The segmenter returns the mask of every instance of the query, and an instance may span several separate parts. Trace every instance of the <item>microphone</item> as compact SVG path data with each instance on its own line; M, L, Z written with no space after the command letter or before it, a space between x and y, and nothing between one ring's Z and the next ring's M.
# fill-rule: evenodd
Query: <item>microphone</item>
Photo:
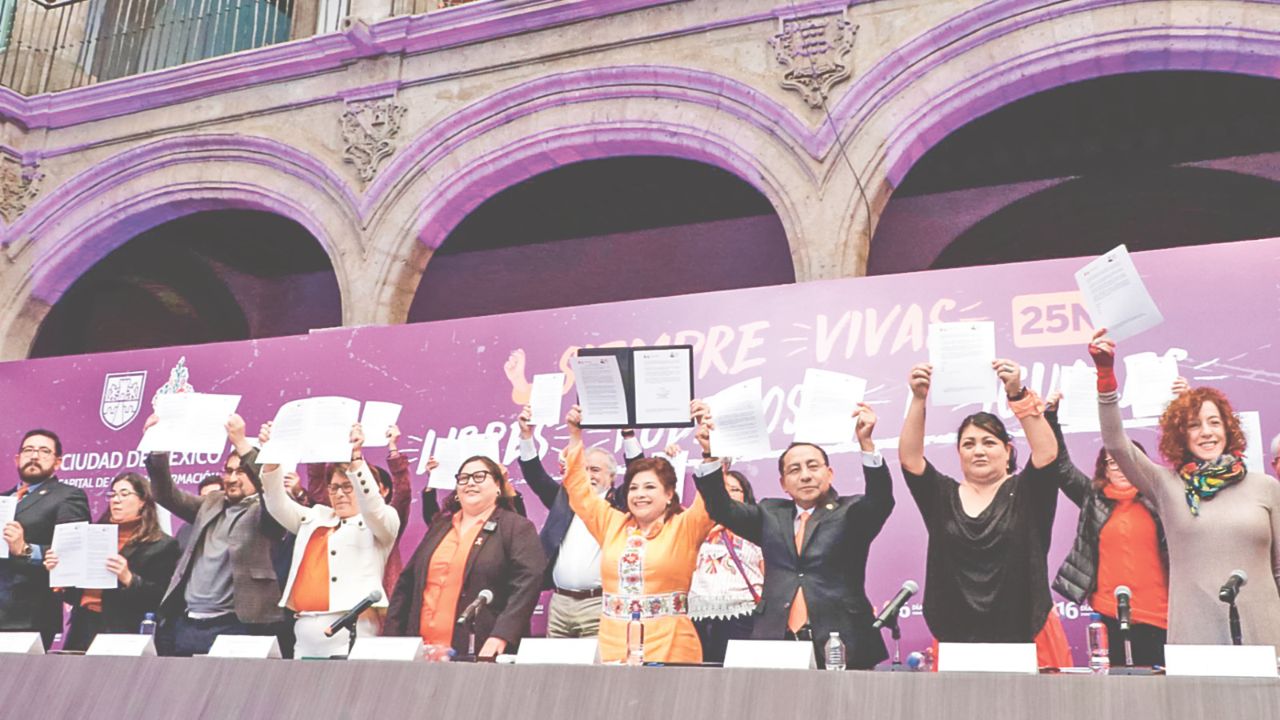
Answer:
M1124 585L1115 587L1114 594L1117 604L1117 611L1119 627L1122 632L1128 632L1130 629L1131 591L1129 587Z
M892 623L894 618L908 599L918 592L919 587L915 581L906 580L897 594L875 620L872 625L873 629L878 630Z
M488 589L483 589L477 596L464 610L457 620L457 624L461 625L473 620L479 610L493 600L493 593Z
M324 631L325 637L332 637L343 629L352 627L360 615L382 599L383 595L382 590L374 590L369 595L362 599L337 621Z
M1225 603L1234 603L1241 588L1247 583L1248 577L1244 570L1236 569L1221 588L1219 592L1219 600Z

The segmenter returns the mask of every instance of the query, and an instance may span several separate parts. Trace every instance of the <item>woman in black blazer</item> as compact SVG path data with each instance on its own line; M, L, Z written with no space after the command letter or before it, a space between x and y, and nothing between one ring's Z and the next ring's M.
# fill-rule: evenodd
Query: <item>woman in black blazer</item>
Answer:
M534 524L514 511L502 467L488 458L476 456L465 461L457 475L459 488L445 502L445 510L433 517L428 532L404 568L391 598L382 634L388 636L417 636L432 645L449 645L459 654L469 653L468 628L454 621L484 590L489 590L494 597L474 617L474 646L479 657L490 658L513 649L526 630L540 592L546 561Z
M119 588L102 590L64 589L64 601L72 607L71 618L64 644L66 650L86 650L98 633L137 633L146 613L156 613L179 558L179 546L175 539L165 534L158 525L156 503L147 480L137 473L125 472L116 477L111 486L108 511L99 518L98 523L109 522L118 525L119 553L107 558L106 567L118 577ZM50 550L45 556L44 566L52 571L60 561L55 551Z

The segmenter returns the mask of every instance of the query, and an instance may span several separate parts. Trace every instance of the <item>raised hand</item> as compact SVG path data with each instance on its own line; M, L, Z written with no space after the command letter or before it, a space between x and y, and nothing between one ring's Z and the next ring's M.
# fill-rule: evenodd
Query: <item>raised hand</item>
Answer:
M712 458L710 434L715 427L712 417L708 414L703 416L695 432L695 438L702 450L703 457L708 458Z
M1063 396L1063 392L1056 390L1050 394L1045 401L1045 408L1046 412L1056 412Z
M271 435L273 422L269 422L262 424L258 435L259 442L261 445L265 445L269 442Z
M1096 331L1088 347L1089 353L1096 367L1114 367L1115 358L1117 346L1115 342L1105 335L1108 331L1104 328Z
M401 431L395 423L388 426L386 436L388 443L388 453L390 454L398 452L398 440L401 436Z
M531 405L525 404L517 418L519 426L520 437L523 439L532 439L533 435L532 424L531 426L532 410Z
M151 428L157 424L160 420L158 414L152 413L145 421L143 429L144 433Z
M238 414L232 413L228 418L225 424L225 428L229 439L233 445L237 445L246 439L246 424L243 418Z
M1011 398L1021 394L1023 388L1022 381L1022 371L1018 363L1008 359L998 359L992 362L992 367L1005 387L1006 395Z
M914 397L921 400L926 399L930 390L932 366L928 363L921 363L914 366L910 372L909 381L909 385Z
M698 399L693 399L690 404L690 417L696 423L700 423L703 417L709 417L711 413L708 405L704 400Z
M353 461L362 458L362 448L365 441L365 435L361 424L358 422L353 424L350 433L349 440L351 444L351 457Z
M877 421L877 417L873 409L867 403L859 403L852 416L857 418L855 432L862 450L868 452L873 452L875 448L872 436Z
M19 522L13 521L6 523L3 529L3 539L8 544L10 551L10 557L22 554L26 546L25 535L25 530Z
M47 571L52 571L59 565L59 557L55 550L50 548L44 553L43 564Z
M1190 387L1188 380L1182 376L1178 376L1172 385L1171 389L1173 396L1179 396L1189 391Z
M581 414L581 407L575 404L571 406L566 414L565 421L568 426L571 442L582 443Z
M1088 347L1088 351L1097 369L1097 388L1099 392L1115 392L1118 388L1118 381L1115 374L1116 343L1106 336L1107 331L1104 327L1096 331Z

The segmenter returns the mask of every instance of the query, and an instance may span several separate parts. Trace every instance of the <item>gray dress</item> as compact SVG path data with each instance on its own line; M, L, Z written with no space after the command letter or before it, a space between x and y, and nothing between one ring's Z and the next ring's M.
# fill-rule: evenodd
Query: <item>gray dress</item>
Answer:
M1167 534L1170 569L1168 643L1173 644L1231 644L1227 606L1218 599L1218 590L1235 569L1245 570L1249 579L1237 599L1245 645L1271 645L1280 648L1280 483L1263 474L1250 471L1242 481L1201 502L1198 516L1192 515L1186 501L1183 480L1173 471L1155 463L1132 444L1124 432L1116 392L1099 394L1099 414L1104 445L1129 480L1153 503Z

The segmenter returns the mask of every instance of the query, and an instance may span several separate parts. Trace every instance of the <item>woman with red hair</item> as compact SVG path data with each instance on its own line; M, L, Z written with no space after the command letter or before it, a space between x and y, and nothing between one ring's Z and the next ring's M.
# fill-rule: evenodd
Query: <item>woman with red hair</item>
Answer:
M1262 473L1248 471L1243 460L1245 438L1231 404L1220 391L1208 387L1189 390L1171 402L1160 419L1159 454L1170 467L1159 466L1140 451L1126 435L1118 405L1114 342L1100 329L1088 348L1098 370L1099 412L1104 447L1128 479L1154 506L1166 532L1169 554L1168 642L1175 644L1231 644L1226 609L1218 597L1219 589L1235 570L1243 570L1250 580L1237 596L1244 644L1280 646L1280 486Z

